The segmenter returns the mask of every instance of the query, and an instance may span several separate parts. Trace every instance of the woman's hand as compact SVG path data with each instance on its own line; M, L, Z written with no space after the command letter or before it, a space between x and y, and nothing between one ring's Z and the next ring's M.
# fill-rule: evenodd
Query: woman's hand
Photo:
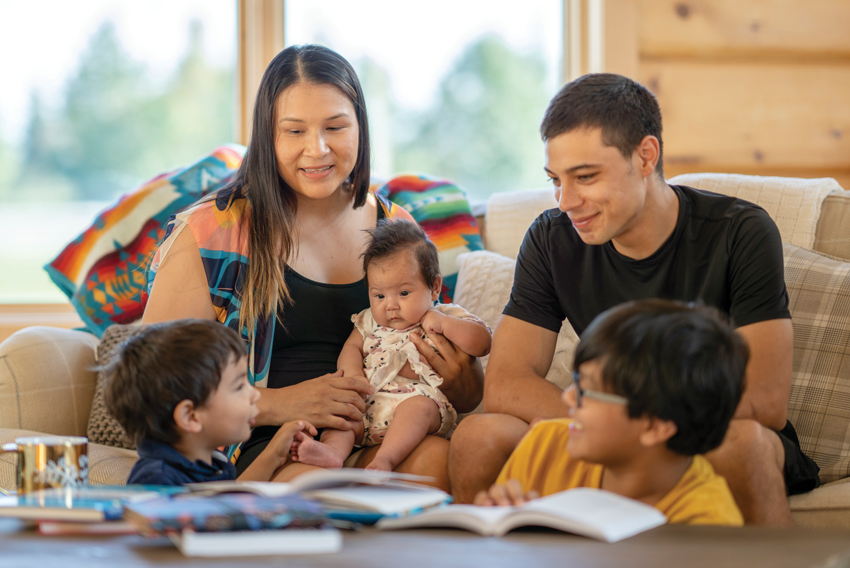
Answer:
M428 333L427 336L433 341L437 348L436 353L418 334L412 333L409 337L421 354L439 376L444 379L440 389L459 413L472 412L483 399L484 374L477 358L471 356L459 349L441 334Z
M341 370L293 386L276 389L260 389L261 396L258 405L260 412L256 423L263 425L279 425L292 420L306 420L317 428L333 428L343 430L351 430L350 421L357 422L361 421L365 406L364 398L373 393L373 389L368 381L363 377L343 377Z
M519 481L515 479L510 479L504 484L494 484L488 491L480 491L475 498L473 504L480 506L517 506L533 499L539 498L539 494L534 490L525 493Z

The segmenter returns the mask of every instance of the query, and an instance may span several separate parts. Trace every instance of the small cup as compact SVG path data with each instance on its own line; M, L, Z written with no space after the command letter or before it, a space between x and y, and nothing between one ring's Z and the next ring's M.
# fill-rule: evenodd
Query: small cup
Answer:
M17 494L24 494L46 488L79 487L88 485L89 461L87 454L87 437L54 436L18 437L15 442L2 445L0 453L17 452Z

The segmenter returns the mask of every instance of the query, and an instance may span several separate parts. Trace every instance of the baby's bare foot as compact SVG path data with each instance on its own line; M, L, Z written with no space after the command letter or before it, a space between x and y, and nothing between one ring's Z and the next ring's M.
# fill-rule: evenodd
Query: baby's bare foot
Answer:
M394 466L390 461L384 458L379 455L376 456L371 463L367 465L364 469L369 470L392 471Z
M332 447L305 435L305 438L301 440L297 450L297 459L293 456L294 460L305 464L328 468L342 468L345 459Z

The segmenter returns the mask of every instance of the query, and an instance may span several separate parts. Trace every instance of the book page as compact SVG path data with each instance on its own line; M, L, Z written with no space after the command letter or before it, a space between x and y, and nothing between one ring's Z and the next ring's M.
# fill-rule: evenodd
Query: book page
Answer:
M515 507L485 507L470 505L448 505L430 509L415 515L393 519L382 519L376 526L380 529L393 529L423 527L448 527L465 529L483 535L496 535L497 527L503 519L516 511Z
M526 524L538 515L567 521L569 525L563 525L563 529L608 541L613 542L666 523L667 519L662 513L653 507L637 501L599 489L576 488L528 502L516 511L516 520ZM523 526L511 522L512 526ZM554 526L547 522L545 526Z
M323 504L332 509L336 507L347 510L361 510L372 511L387 515L399 515L408 514L446 502L451 497L440 489L413 490L389 486L349 486L308 491L304 493L305 497L319 500Z

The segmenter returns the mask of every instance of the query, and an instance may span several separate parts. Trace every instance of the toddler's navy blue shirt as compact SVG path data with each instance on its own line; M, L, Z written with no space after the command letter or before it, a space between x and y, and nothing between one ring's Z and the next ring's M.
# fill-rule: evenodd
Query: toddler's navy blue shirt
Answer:
M191 483L226 480L233 480L237 477L235 468L221 452L213 452L212 459L212 464L199 460L192 462L172 447L156 440L144 439L136 446L139 457L130 474L127 483L132 484L161 485L180 485Z

